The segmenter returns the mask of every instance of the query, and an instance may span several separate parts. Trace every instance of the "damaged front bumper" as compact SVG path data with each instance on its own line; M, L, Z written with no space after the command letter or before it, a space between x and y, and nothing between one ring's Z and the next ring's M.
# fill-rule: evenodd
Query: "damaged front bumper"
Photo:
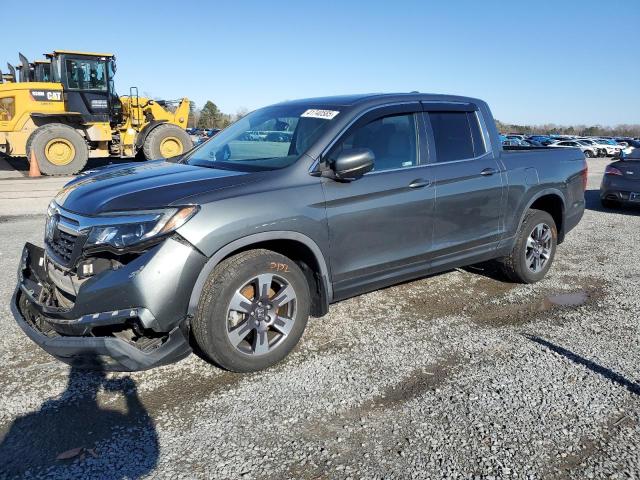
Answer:
M180 242L168 238L164 243L155 247L121 268L102 272L81 285L71 305L60 306L54 299L56 287L48 272L49 261L44 249L28 243L24 247L18 273L18 284L11 302L12 311L17 322L26 334L43 349L58 359L79 368L98 368L114 371L137 371L178 361L191 353L186 313L189 296L183 294L191 289L204 258L200 253ZM182 268L181 275L175 275L177 266ZM175 263L180 258L184 263Z

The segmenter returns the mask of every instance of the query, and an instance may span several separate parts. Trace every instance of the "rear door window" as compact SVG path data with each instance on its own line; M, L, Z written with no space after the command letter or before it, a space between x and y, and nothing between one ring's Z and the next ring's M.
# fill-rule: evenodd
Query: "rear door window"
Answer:
M474 112L454 111L456 112L429 112L428 114L434 138L437 162L446 162L473 158L484 154L487 150L476 113Z

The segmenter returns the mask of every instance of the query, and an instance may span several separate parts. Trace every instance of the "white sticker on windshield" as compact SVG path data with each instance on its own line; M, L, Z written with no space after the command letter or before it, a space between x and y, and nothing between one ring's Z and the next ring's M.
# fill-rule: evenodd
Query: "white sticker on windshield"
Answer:
M329 110L315 109L307 109L300 117L314 118L318 118L322 119L331 120L341 112L337 111Z

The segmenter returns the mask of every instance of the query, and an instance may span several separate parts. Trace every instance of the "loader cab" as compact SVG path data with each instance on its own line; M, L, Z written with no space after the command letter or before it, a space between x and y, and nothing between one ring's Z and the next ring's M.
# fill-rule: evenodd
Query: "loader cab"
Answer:
M69 51L55 51L48 56L52 65L50 69L52 81L61 83L64 90L67 112L80 114L84 122L113 122L114 117L121 108L120 101L114 90L115 57L111 54L89 53Z
M47 60L36 60L33 64L33 74L35 82L52 82L51 69L51 62Z

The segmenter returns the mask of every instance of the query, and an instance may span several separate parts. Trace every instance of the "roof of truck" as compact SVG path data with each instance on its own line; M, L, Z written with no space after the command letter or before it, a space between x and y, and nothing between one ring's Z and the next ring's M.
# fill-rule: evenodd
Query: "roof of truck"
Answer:
M308 104L321 105L344 106L353 106L364 103L370 103L372 104L399 101L429 101L452 102L478 102L479 100L474 98L461 96L437 94L414 92L400 92L398 93L373 93L361 94L341 95L300 99L282 102L282 104Z

